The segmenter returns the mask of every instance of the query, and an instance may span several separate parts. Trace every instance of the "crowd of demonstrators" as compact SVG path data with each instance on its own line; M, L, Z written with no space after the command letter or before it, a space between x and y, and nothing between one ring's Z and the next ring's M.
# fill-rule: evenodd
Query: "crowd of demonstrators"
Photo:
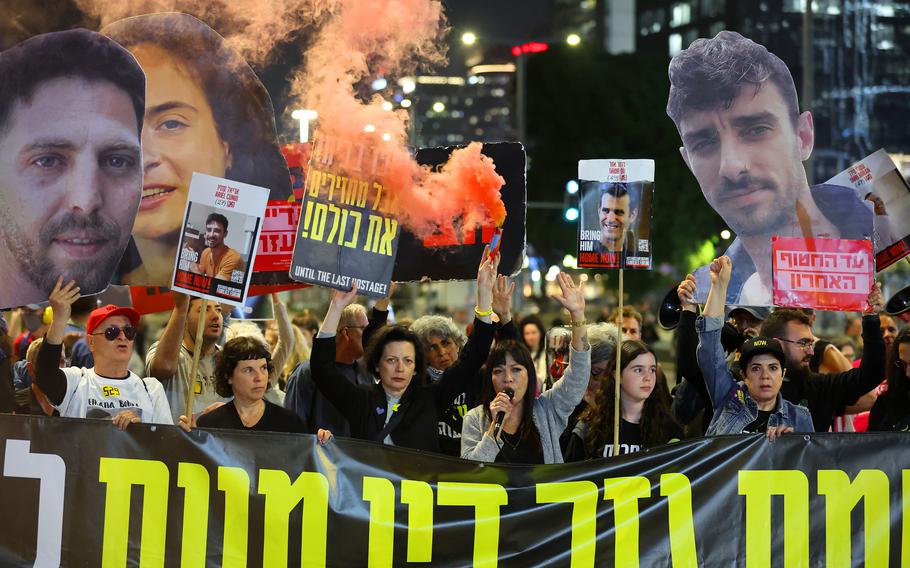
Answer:
M519 330L519 336L529 350L534 364L537 381L537 392L544 390L547 374L546 339L546 330L542 321L538 316L530 315L521 319Z
M570 328L564 326L554 320L554 324L548 332L546 338L547 372L546 376L542 381L538 381L540 385L539 392L551 389L553 384L562 377L569 363L570 349L572 334Z
M128 369L139 314L132 308L109 305L93 310L86 323L86 336L95 364L92 368L78 367L60 368L65 330L72 305L79 296L79 290L74 281L64 284L61 276L50 294L49 302L53 312L53 317L37 356L35 377L38 385L52 405L65 417L111 419L118 428L125 429L129 424L141 422L167 424L174 424L163 387L156 378L140 378Z
M486 359L494 337L493 314L494 289L497 283L496 273L499 257L489 258L485 251L478 269L475 317L472 330L459 358L434 381L427 380L424 348L416 333L401 325L385 326L369 339L365 355L365 365L377 383L370 385L356 385L346 380L334 366L335 336L343 309L356 299L356 287L347 293L335 292L319 332L315 338L311 357L312 377L319 389L341 412L349 422L352 437L390 445L439 452L438 423L459 394L476 389L477 371Z
M417 335L425 349L427 364L427 381L432 382L440 380L446 371L473 375L475 379L458 380L467 388L455 396L450 405L443 414L438 424L440 452L456 457L461 455L461 435L464 417L470 409L476 406L480 392L480 381L476 378L484 362L463 349L467 339L451 318L445 316L431 315L418 318L408 327ZM491 306L493 311L495 332L494 342L518 338L511 313L511 300L515 287L504 275L498 275L493 286Z
M740 349L739 365L743 378L740 383L729 370L721 339L721 332L724 322L724 305L733 265L728 257L721 257L710 264L711 286L703 314L695 321L699 339L697 358L714 411L707 431L708 435L751 433L765 433L771 442L786 432L810 432L814 430L812 419L807 409L784 399L780 393L784 380L786 361L780 342L774 338L760 335L747 340ZM694 297L694 281L687 281L686 292Z
M583 286L576 286L569 275L560 272L556 280L560 288L560 294L552 296L570 313L572 333L569 363L561 379L555 382L552 388L535 397L536 372L528 348L519 341L501 341L493 350L484 368L480 404L466 415L462 431L461 457L480 461L531 464L563 463L563 457L558 439L566 427L567 419L582 399L590 375L591 353L587 340Z
M618 330L616 324L600 322L588 326L588 339L591 349L590 377L582 399L567 419L566 428L560 437L560 446L565 458L568 445L580 416L589 408L595 404L595 399L600 389L606 373L611 364L611 360L615 360L615 351Z
M683 438L683 432L672 413L670 394L665 383L659 377L657 358L653 350L643 343L632 338L622 341L620 352L620 386L619 455L637 452L643 448L649 448L677 441ZM566 461L613 456L616 393L615 372L616 361L613 357L608 360L594 397L593 403L581 414L568 442L565 453Z
M220 348L218 344L223 332L224 318L221 305L173 292L175 305L159 340L151 345L146 355L147 374L158 379L164 387L174 424L178 422L180 416L186 414L186 399L190 385L194 388L193 405L194 416L216 407L230 400L219 395L215 389L215 355ZM202 342L196 375L192 377L193 356L200 317L203 318L203 329ZM206 304L205 313L201 313L204 302Z
M374 384L373 375L359 362L364 355L366 340L378 329L386 324L388 316L388 306L390 298L386 297L376 303L368 318L366 308L361 305L352 303L343 307L335 325L335 335L333 365L336 376L353 385L370 386ZM349 437L353 434L346 415L318 388L313 376L312 358L300 363L288 377L284 407L296 413L311 431L326 429L339 436Z
M188 432L192 426L229 429L293 433L317 433L320 442L325 444L332 434L325 430L311 431L295 413L265 399L274 369L272 355L265 342L251 335L241 335L228 341L216 356L215 377L215 390L221 396L230 399L227 403L201 415L195 420L184 415L180 417L179 425Z

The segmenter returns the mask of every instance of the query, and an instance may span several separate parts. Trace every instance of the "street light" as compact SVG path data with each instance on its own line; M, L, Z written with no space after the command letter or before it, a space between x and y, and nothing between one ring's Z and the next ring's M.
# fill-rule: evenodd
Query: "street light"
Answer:
M445 108L445 104L439 101L436 101L432 106L432 110L438 113L444 112Z
M409 99L402 99L399 105L403 108L408 108L412 106L412 101Z
M291 114L291 119L299 121L299 133L300 143L306 143L309 139L309 123L316 119L318 115L316 111L307 109L295 109Z
M572 33L567 36L566 41L568 45L573 47L578 46L581 42L581 38L577 33Z
M461 36L461 40L463 44L468 45L474 45L477 39L477 37L474 33L470 32L466 32Z

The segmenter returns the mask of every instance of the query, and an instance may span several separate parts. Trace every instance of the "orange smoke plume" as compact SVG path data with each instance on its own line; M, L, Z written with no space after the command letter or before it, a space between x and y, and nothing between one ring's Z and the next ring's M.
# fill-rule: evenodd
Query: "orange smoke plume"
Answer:
M334 0L334 6L321 14L321 24L314 43L308 51L305 70L295 79L294 90L304 107L318 111L316 156L322 151L331 154L333 171L377 179L394 198L398 220L421 238L459 221L467 227L480 225L491 218L500 226L505 219L505 210L499 192L505 180L496 173L492 160L480 153L481 145L477 144L455 151L446 165L437 173L419 166L408 151L407 111L390 111L382 108L384 100L378 94L366 102L358 93L358 88L381 73L389 78L414 72L418 65L442 64L445 60L444 36L447 30L441 3L433 0Z

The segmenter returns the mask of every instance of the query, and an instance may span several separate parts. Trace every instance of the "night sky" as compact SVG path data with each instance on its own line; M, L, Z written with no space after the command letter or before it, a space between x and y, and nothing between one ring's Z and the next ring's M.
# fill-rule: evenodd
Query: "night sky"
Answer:
M472 31L479 36L494 36L515 38L527 40L533 39L535 33L545 26L549 18L551 0L443 0L452 30L453 39L457 40L465 31Z

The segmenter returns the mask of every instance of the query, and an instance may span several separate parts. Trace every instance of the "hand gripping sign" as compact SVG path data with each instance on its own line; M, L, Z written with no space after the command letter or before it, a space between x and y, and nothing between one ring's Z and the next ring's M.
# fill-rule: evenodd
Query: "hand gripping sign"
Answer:
M581 190L581 199L578 250L578 266L590 268L618 268L650 270L652 265L650 233L653 200L654 160L644 160L604 159L606 160L579 160L579 175Z

